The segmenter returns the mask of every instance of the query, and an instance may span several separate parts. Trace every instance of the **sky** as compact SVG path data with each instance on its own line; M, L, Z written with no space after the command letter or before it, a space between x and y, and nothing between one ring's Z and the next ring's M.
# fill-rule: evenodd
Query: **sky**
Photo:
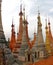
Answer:
M6 39L10 38L11 36L11 31L12 19L15 26L15 29L16 35L19 30L19 16L20 6L21 2L24 8L25 5L25 11L27 19L29 24L28 23L29 36L32 40L34 32L38 33L37 32L37 22L38 10L39 8L41 18L42 26L42 30L44 38L45 36L45 26L46 22L45 19L49 20L47 19L49 19L51 24L51 30L53 35L53 0L2 0L2 23L4 32Z

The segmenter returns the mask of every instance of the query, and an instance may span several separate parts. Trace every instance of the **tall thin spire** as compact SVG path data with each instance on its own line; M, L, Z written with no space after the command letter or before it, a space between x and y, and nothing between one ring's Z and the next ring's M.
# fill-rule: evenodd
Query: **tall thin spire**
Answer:
M38 16L40 16L40 12L39 7L38 5Z
M49 36L49 40L51 48L52 53L53 55L53 42L51 30L50 24L50 20L48 18L48 24L49 28L48 26L49 30L48 32Z
M20 57L19 60L24 61L22 60L27 61L25 60L26 56L25 58L25 52L28 48L28 44L27 33L26 26L27 28L27 21L25 19L25 14L24 12L24 16L23 25L23 29L22 38L22 42L19 54L18 58L19 57ZM23 58L25 59L20 59ZM24 11L25 13L25 10Z
M48 29L47 24L47 19L45 19L46 23L46 25L45 29L47 30Z
M39 21L41 25L40 14L40 12L38 8L38 15L37 19L38 17L38 23Z
M22 7L22 3L20 6L20 10L19 17L20 15L19 22L19 31L17 35L17 38L15 46L13 52L14 55L17 59L19 52L22 42L22 38L23 30L23 16Z
M37 34L35 35L34 33L35 45L34 43L32 50L33 48L33 51L35 54L34 58L36 58L34 59L38 58L37 60L39 60L39 58L40 58L44 58L46 53L45 52L45 46L43 36L42 30L42 26L41 19L39 11L38 10L38 15L37 20L38 18L37 24L38 22L37 26L38 24L37 29ZM41 54L42 57L40 57L40 54L39 56L40 52L42 52L42 56Z
M23 27L22 23L23 21L22 15L23 17L22 8L22 3L20 6L20 10L19 17L20 15L19 24L19 31L17 37L17 43L21 43L22 39Z
M28 25L27 16L25 20L25 5L23 9L23 14L24 20L23 24L26 25L26 35L29 47L31 47L31 45L28 34Z
M20 13L22 10L22 3L20 6Z
M3 29L2 22L1 12L1 8L2 0L0 0L0 40L1 44L3 41L5 44L6 41Z
M22 10L22 3L20 6L20 11L19 15L22 16L23 15Z
M11 34L11 38L9 48L10 46L11 52L13 50L16 43L15 33L13 21L12 22L12 26L11 24L12 29Z
M46 20L46 28L45 26L46 32L46 38L45 42L46 48L48 55L51 54L51 50L49 38L48 30L47 23L47 18Z
M48 18L48 22L49 30L49 34L52 41L52 35L51 31L50 22Z
M3 32L2 22L1 13L1 4L2 0L0 0L0 32Z
M24 14L24 21L25 19L25 7L23 8Z
M38 43L38 44L42 43L40 44L44 43L42 31L42 25L40 15L39 9L38 11L38 18L37 16L38 22L38 26L37 33L38 39L37 37Z

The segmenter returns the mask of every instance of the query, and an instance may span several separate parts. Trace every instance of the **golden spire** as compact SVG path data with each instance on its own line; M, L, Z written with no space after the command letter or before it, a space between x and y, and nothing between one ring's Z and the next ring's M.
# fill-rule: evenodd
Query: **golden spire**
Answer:
M51 50L49 38L48 30L47 23L47 19L45 20L46 22L46 28L45 26L46 32L46 40L45 41L46 49L49 55L50 53L51 55Z
M48 18L48 22L49 30L49 36L51 39L50 40L52 41L52 34L51 33L50 22Z
M49 18L48 20L49 32L52 38L51 30Z
M51 30L50 23L49 19L48 20L49 31L49 39L52 52L53 55L53 42Z

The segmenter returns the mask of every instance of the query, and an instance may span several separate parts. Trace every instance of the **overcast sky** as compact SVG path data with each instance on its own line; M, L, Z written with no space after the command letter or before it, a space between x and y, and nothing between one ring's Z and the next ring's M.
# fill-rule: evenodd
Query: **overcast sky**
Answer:
M15 29L16 33L17 34L19 27L19 15L20 5L21 1L24 7L25 4L26 15L28 20L29 25L28 23L28 28L30 35L29 33L29 37L31 37L32 39L34 31L37 32L37 19L38 7L39 7L41 19L43 31L44 34L42 35L45 36L45 19L47 18L48 19L49 18L50 19L52 34L53 32L53 0L3 0L2 3L2 22L4 31L6 38L10 38L11 32L11 30L12 18L15 25Z

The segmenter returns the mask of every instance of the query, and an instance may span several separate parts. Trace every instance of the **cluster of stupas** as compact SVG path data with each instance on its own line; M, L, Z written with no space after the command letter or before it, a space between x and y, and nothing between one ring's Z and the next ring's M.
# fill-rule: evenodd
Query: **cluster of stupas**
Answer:
M34 40L32 41L32 45L31 43L28 36L28 22L26 18L25 20L25 7L23 10L24 10L24 14L22 11L22 4L20 7L20 11L19 16L20 16L19 25L19 32L17 34L17 38L16 40L15 34L14 25L12 21L12 32L11 36L10 47L13 52L15 49L15 48L19 49L22 43L22 39L23 29L23 17L26 22L26 35L28 42L29 47L31 48L33 44L34 43L36 38L35 33L34 34Z
M20 13L19 13L20 19L19 19L19 32L17 33L17 40L15 36L14 24L12 23L12 34L11 35L10 47L13 52L14 50L19 49L22 43L22 35L23 35L23 20L25 20L26 21L26 36L28 41L28 44L31 49L36 39L36 36L34 32L34 40L32 40L32 42L30 42L30 40L29 40L29 36L28 36L28 22L27 19L25 19L25 8L23 10L24 10L24 12L22 12L22 5L20 6ZM24 19L23 19L24 18Z
M37 33L34 33L34 38L31 42L28 35L28 22L26 18L25 17L25 8L24 8L22 13L22 5L20 6L20 10L19 17L20 15L19 24L19 31L17 35L17 40L15 34L15 30L13 22L12 23L11 27L12 27L11 33L11 37L10 44L7 40L6 42L6 40L3 29L1 17L1 4L2 0L0 0L0 65L53 65L53 61L52 63L53 57L53 37L51 33L50 22L48 19L48 27L47 24L47 20L45 21L46 23L45 29L46 33L45 31L46 36L45 43L44 41L42 31L42 25L40 16L40 12L38 12L38 17L37 18L38 22L37 25L38 23L37 29ZM9 45L7 44L9 43Z
M20 64L27 65L30 63L37 62L42 59L48 58L48 57L53 55L53 37L51 31L50 22L48 19L48 26L47 24L47 20L45 20L46 24L45 29L46 38L45 39L45 43L44 41L42 31L42 26L40 14L39 10L38 12L38 17L37 18L38 22L37 25L38 23L37 29L37 33L34 33L34 38L31 42L28 35L28 22L26 18L25 17L25 8L24 8L22 13L22 5L20 6L20 10L19 17L20 15L19 24L19 31L17 35L17 39L16 39L14 26L13 22L12 25L11 38L9 45L10 48L15 58L19 60L19 62L23 62Z

